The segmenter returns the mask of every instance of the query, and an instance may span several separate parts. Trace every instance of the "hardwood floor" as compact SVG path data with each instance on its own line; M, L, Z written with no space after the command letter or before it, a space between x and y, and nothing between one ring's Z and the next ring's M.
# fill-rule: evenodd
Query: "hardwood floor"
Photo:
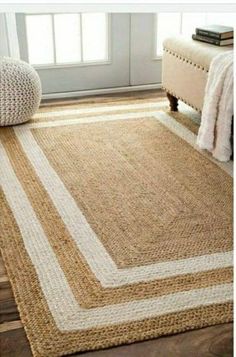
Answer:
M183 357L229 357L233 356L233 324L229 323L210 327L199 330L191 331L171 336L163 337L153 340L97 351L77 354L72 356L91 357ZM8 277L5 270L1 256L0 259L0 357L28 357L32 356L29 344L20 319ZM164 92L158 91L149 91L149 95L155 95L164 96ZM127 96L128 97L133 94L129 93L125 95L117 94L115 98ZM135 95L144 97L148 92L142 93L140 92ZM73 102L67 101L62 103L65 105ZM47 105L50 103L46 102L42 105ZM103 96L99 100L105 100ZM55 100L52 104L58 104ZM85 98L83 101L89 100Z

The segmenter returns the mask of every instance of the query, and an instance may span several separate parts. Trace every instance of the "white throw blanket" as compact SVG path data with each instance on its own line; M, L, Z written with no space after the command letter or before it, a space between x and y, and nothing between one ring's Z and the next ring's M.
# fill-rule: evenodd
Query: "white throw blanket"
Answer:
M231 130L233 111L233 52L231 50L220 54L213 58L210 66L206 88L200 128L198 133L197 142L200 148L210 150L214 157L220 161L228 161L232 153L231 140Z

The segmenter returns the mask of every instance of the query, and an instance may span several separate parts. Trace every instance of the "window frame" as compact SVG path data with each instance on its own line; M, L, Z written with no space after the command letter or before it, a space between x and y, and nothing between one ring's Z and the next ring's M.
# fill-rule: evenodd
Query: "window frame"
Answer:
M52 25L53 55L54 63L42 64L31 64L36 70L45 69L56 69L65 68L82 67L102 65L107 65L112 63L111 38L111 31L112 21L110 13L105 13L106 17L107 36L106 40L107 46L106 44L107 59L101 60L97 60L83 61L83 40L80 41L81 57L81 61L77 62L63 63L56 63L56 51L55 34L54 19L54 15L59 13L53 13L49 12L47 13L30 13L24 14L24 21L25 37L26 35L25 42L25 47L26 45L25 52L25 56L27 61L29 62L28 40L27 35L27 29L26 18L27 16L50 15ZM80 31L82 36L82 15L84 13L78 12L74 13L66 12L61 13L62 14L77 14L80 18Z
M158 26L158 13L155 13L154 16L154 22L153 20L154 26L154 33L153 40L154 38L153 47L153 55L152 57L153 61L160 61L162 60L162 56L159 55L158 57L157 52L157 43L158 29L157 24Z

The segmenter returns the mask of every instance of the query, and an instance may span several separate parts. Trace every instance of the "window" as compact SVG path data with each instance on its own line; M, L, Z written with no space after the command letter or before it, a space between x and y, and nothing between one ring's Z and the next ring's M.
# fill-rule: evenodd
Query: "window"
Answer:
M196 27L205 25L210 24L216 24L229 26L233 27L236 22L236 13L158 13L156 16L156 24L155 53L156 57L162 56L163 51L162 46L164 39L170 36L175 35L182 34L189 37L195 32Z
M56 14L53 16L54 20L55 46L55 63L70 63L81 62L81 45L80 22L80 17L76 14Z
M26 16L26 22L28 49L29 62L33 64L45 64L54 63L53 42L53 35L51 16L49 15L37 15L33 16Z
M108 46L108 35L109 30L108 21L108 15L103 13L87 13L79 14L71 13L69 14L46 14L26 15L26 28L27 36L28 58L30 64L37 65L63 65L89 63L103 62L108 60L109 55Z
M162 44L165 38L176 34L179 32L181 23L181 14L179 13L159 13L157 16L157 26L156 41L157 39L156 48L156 52L157 56L163 55L162 54Z

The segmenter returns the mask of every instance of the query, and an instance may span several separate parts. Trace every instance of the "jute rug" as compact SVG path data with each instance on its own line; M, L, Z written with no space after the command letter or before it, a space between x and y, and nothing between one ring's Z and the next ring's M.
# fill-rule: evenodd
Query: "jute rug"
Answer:
M20 313L34 356L41 357L60 356L79 351L102 348L232 321L232 163L222 164L214 161L207 153L198 151L195 144L198 125L185 114L166 112L166 103L155 98L137 100L130 98L126 101L113 101L76 104L69 106L43 107L28 124L0 130L1 172L1 243L2 253Z

